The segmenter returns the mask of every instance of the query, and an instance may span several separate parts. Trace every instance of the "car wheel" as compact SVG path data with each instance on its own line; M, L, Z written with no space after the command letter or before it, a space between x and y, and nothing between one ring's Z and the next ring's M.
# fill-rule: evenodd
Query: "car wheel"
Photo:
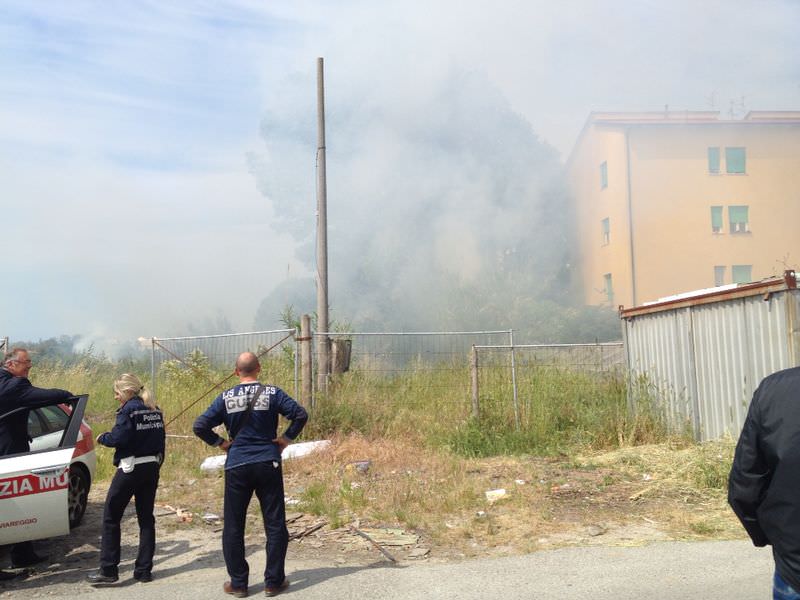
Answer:
M77 527L81 522L87 507L90 484L89 476L83 468L73 465L70 470L68 493L68 506L69 524L71 528Z

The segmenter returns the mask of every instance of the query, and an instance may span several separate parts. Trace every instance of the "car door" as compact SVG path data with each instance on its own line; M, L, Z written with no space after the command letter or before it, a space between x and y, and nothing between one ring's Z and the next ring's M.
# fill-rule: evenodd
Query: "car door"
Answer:
M0 457L0 545L69 534L68 502L69 468L88 399L87 395L74 397L62 403L70 404L73 408L66 427L56 447ZM16 412L16 410L0 415L0 419Z

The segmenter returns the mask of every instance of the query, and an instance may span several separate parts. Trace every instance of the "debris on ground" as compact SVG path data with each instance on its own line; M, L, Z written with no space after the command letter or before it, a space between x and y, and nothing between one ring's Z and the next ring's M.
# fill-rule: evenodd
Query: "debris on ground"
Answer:
M287 527L289 531L289 540L299 540L321 529L328 523L327 519L310 515L304 515L300 513L295 513L290 520L287 515Z
M355 534L365 539L372 544L375 548L379 550L383 556L387 558L391 562L396 564L397 560L368 534L351 525L348 529Z
M204 513L201 518L204 522L210 525L216 525L221 522L221 518L219 515L212 513Z
M590 536L595 537L601 535L605 533L607 529L603 525L591 524L586 529L586 533Z
M330 440L318 440L291 444L283 450L281 456L283 460L302 457L312 453L320 451L330 447ZM226 454L217 454L204 459L199 468L204 471L216 471L224 467L227 456Z
M284 459L298 458L316 452L324 450L330 447L331 443L330 440L320 440L316 441L313 441L290 444L283 452L281 456Z
M385 546L409 546L417 544L419 539L419 535L407 532L402 529L396 528L366 528L362 527L358 529L368 536L378 544Z
M178 508L176 511L176 517L179 522L191 523L193 520L193 513L187 510L182 509Z
M365 474L369 471L371 464L371 460L359 460L348 463L344 466L344 471L347 473L356 473Z
M502 488L499 489L489 490L484 493L489 504L493 504L499 500L506 496L506 490Z

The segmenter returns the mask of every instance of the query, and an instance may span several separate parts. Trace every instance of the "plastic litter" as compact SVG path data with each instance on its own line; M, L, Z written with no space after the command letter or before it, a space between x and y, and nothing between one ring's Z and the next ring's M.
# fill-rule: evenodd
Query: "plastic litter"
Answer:
M314 441L291 444L283 451L282 456L284 460L301 457L324 449L330 446L330 440L319 440ZM224 467L227 455L225 454L219 454L205 458L200 466L201 470L206 471L212 471L221 469Z
M497 501L506 496L506 490L502 488L501 489L489 490L485 492L486 500L491 504Z

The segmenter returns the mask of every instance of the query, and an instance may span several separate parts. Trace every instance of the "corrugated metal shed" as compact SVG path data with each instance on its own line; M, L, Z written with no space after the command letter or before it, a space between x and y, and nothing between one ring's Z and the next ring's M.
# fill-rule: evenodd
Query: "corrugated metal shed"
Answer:
M648 305L620 311L627 364L631 377L631 397L633 401L646 390L665 403L666 412L674 427L691 426L698 441L716 439L726 434L737 437L741 429L752 394L763 377L778 370L800 365L800 292L795 271L786 271L782 277L715 291L704 290L696 295L683 295Z

